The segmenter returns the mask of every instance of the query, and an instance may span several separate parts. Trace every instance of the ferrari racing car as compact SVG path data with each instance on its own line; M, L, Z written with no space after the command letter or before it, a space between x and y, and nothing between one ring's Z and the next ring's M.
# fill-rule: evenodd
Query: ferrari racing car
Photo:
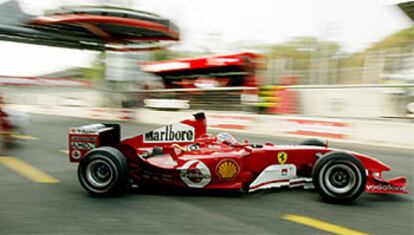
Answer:
M206 133L207 123L205 113L198 113L192 118L156 129L143 134L120 140L120 125L99 123L69 129L69 161L78 163L78 178L81 185L88 193L97 196L115 195L127 187L138 187L145 184L207 190L213 189L226 190L237 190L249 192L265 189L287 187L295 187L314 188L327 201L337 203L348 203L359 197L363 192L387 194L408 194L406 180L403 176L387 180L382 178L382 172L390 170L390 167L373 157L350 151L331 148L325 143L316 139L310 139L298 145L253 144L248 142L238 142L232 135L222 132L215 136Z

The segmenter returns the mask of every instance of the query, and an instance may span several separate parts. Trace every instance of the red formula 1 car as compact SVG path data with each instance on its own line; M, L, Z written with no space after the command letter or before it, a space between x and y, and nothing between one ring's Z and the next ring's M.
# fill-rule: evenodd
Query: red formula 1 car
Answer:
M219 133L216 137L206 133L206 119L204 113L196 113L193 118L159 128L138 136L120 140L120 126L116 124L94 124L71 129L69 136L69 156L71 162L78 162L78 177L81 185L88 192L94 195L110 195L118 192L126 186L137 186L146 184L201 189L243 190L249 192L263 189L302 186L306 188L314 188L326 201L341 203L350 202L359 197L364 191L370 193L385 193L406 194L406 179L402 176L387 181L381 177L382 172L390 170L387 165L369 156L353 152L330 148L320 141L310 140L298 145L276 145L269 143L262 145L238 142L228 133Z

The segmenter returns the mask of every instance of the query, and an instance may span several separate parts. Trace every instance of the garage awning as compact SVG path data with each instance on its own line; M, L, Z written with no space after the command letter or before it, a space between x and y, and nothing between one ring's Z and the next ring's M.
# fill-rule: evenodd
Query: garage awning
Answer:
M4 40L17 42L79 49L102 50L116 50L123 51L149 49L162 47L169 44L165 42L173 42L179 40L179 34L177 26L170 21L155 14L146 12L116 7L92 6L65 7L55 10L46 12L44 16L33 16L23 13L16 1L9 1L0 5L0 40Z

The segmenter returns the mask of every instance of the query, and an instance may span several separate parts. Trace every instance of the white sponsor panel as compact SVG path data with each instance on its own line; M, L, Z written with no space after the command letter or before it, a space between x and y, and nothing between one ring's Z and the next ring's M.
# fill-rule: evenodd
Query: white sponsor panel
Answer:
M182 180L188 187L195 188L202 188L209 184L211 180L211 173L209 169L203 162L196 160L191 160L187 162L184 165L179 168L181 181Z
M366 185L366 190L369 191L403 191L407 190L407 187L402 187L391 185L381 184L383 185Z
M271 165L261 172L259 176L250 184L249 189L250 192L262 189L270 188L274 187L289 186L289 180L296 177L296 166L293 164L285 164L283 165Z
M151 143L172 142L178 143L183 142L193 142L195 139L195 130L192 126L181 123L177 123L169 125L168 125L151 131L144 134L144 143Z

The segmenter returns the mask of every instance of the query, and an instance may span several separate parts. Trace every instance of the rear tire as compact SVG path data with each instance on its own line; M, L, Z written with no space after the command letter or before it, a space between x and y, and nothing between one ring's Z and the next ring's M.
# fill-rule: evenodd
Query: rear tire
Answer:
M318 139L308 139L304 141L299 144L300 145L315 146L325 147L326 145L322 140Z
M367 180L366 171L359 159L347 153L341 152L330 152L318 160L313 168L312 177L315 188L325 201L336 203L350 203L361 195L364 191Z
M126 159L120 151L111 147L100 147L89 152L80 162L78 168L78 178L81 185L89 194L96 196L108 196L118 194L123 188L124 190L127 181L128 167Z

